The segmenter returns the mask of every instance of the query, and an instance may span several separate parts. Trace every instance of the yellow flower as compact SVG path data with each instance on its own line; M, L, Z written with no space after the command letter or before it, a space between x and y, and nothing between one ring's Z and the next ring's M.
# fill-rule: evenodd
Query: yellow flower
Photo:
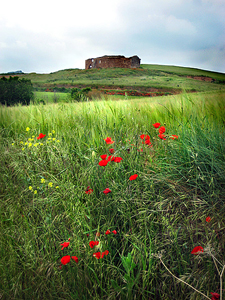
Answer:
M32 190L33 189L32 186L29 186L29 190Z
M14 143L11 144L14 145Z
M32 135L32 139L33 138L36 136Z
M31 147L32 145L32 143L30 143L29 142L28 147Z
M51 139L54 141L57 139L55 138Z
M25 148L22 148L22 150L23 152Z
M52 133L55 134L55 130L52 130Z
M34 194L37 194L37 190L34 190Z
M35 143L34 146L37 147L38 145L38 143Z
M26 131L29 132L30 130L29 126L28 128L27 126Z
M43 146L43 143L40 143L41 146Z
M58 187L60 186L56 186L56 189L60 188Z
M61 141L57 140L58 143Z
M52 136L52 133L47 134L50 136Z
M28 138L28 141L32 141L32 139L30 138Z
M29 143L25 142L25 146L26 145Z
M51 140L53 138L48 138L48 140Z
M52 187L53 185L52 181L51 183L50 181L48 184L49 187Z
M41 183L45 183L45 179L43 178L41 178Z
M23 144L23 141L20 141L20 144Z

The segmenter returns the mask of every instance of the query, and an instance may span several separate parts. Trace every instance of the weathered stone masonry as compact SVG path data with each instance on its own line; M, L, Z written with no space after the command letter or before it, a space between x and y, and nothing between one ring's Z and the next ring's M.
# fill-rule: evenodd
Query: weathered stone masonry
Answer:
M134 56L127 58L124 56L101 56L103 57L93 58L87 59L85 62L85 69L102 68L139 68L141 59L137 56Z

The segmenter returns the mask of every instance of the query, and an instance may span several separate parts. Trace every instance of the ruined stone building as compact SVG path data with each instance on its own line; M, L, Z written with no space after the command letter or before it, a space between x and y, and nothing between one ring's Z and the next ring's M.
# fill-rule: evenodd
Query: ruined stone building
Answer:
M134 56L127 58L125 56L105 56L94 58L87 59L85 62L85 69L102 68L136 68L140 67L140 63L141 59L137 56Z

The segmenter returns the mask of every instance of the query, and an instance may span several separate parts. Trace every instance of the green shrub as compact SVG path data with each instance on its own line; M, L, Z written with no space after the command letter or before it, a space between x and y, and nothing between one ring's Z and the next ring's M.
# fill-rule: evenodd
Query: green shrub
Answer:
M0 80L0 103L9 106L14 105L18 103L20 103L23 105L29 105L30 101L33 96L33 87L31 81L31 80L21 78L20 80L18 76L12 77L10 75L9 79L2 77Z

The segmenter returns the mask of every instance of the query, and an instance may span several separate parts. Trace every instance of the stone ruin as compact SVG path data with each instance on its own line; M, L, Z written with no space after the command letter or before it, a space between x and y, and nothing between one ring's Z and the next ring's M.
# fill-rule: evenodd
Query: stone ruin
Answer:
M85 60L85 69L104 68L139 68L141 59L137 56L136 55L131 57L125 58L127 57L123 56L119 55L120 56L105 56L94 58L92 58Z

